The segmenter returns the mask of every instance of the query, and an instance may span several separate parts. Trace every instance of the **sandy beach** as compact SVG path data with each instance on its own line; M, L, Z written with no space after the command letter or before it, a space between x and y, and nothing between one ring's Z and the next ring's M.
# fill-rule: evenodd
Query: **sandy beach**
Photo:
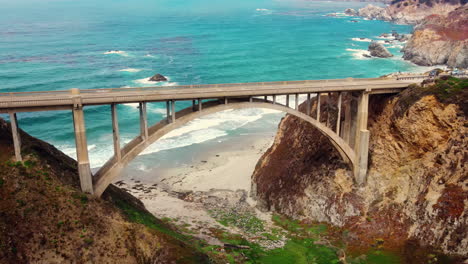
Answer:
M183 226L192 231L197 231L195 235L212 244L220 244L220 242L210 236L210 229L215 228L245 235L249 235L234 227L227 227L219 224L210 212L221 205L225 208L251 212L268 223L271 219L271 214L263 213L255 209L255 202L250 198L251 176L259 159L272 144L274 139L274 133L269 133L236 139L232 139L222 144L220 148L214 148L204 152L194 158L192 164L176 168L171 168L158 171L158 177L152 178L125 177L114 183L120 187L125 189L141 200L149 211L159 218L168 219L178 226Z

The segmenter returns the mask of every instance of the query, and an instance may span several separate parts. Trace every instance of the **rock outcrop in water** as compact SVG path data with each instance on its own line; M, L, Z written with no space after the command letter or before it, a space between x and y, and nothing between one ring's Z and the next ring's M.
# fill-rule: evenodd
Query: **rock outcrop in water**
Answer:
M150 78L149 81L159 82L163 81L167 81L167 78L164 76L160 74L156 74Z
M358 250L370 245L380 244L408 253L408 263L430 263L427 253L421 252L421 248L438 248L446 253L468 256L468 190L466 184L468 172L466 147L468 143L468 130L466 117L468 110L466 103L467 93L466 80L457 88L460 93L452 94L443 88L432 88L427 91L415 86L396 96L371 95L369 126L371 136L368 181L364 187L354 185L352 173L326 138L308 123L289 115L282 120L275 142L258 163L253 176L253 195L259 202L260 208L275 211L299 219L325 222L348 229L348 247ZM301 111L305 111L305 105L301 105Z
M393 55L381 44L374 41L369 44L368 49L369 53L370 51L370 55L374 57L385 58L393 57Z
M466 0L420 0L416 1L408 0L394 0L390 5L385 8L369 5L359 10L357 15L370 19L383 20L403 24L416 24L414 33L410 39L408 36L395 36L395 39L402 42L408 42L402 51L404 52L403 58L419 65L428 66L443 64L453 67L468 68L468 8L466 5ZM353 14L352 10L346 10L349 14Z
M437 15L432 15L423 20L419 25L415 27L414 33L403 49L404 54L403 58L411 61L416 64L424 66L441 65L445 64L452 67L468 68L468 8L467 6L456 9L445 16Z
M353 16L357 16L358 14L358 13L355 9L349 8L344 11L344 12L346 15Z

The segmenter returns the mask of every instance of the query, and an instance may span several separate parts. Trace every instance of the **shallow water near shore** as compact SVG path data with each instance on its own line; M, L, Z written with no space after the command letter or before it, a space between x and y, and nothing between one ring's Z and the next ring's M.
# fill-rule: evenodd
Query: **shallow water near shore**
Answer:
M400 59L399 45L387 46L396 56L390 59L369 59L362 56L368 44L355 38L378 39L378 35L396 30L400 33L410 33L411 27L379 21L369 21L340 15L332 17L326 14L340 12L349 7L360 8L364 3L254 0L216 3L209 1L153 1L145 0L101 1L97 4L91 1L52 1L39 4L32 0L22 2L0 1L0 92L13 92L69 89L75 87L82 89L135 86L245 82L379 76L390 72L414 70L418 68ZM202 143L243 132L238 129L249 123L258 122L260 127L274 131L277 124L269 121L270 112L257 109L249 109L238 112L226 112L193 122L187 133L175 132L180 134L177 140L162 140L150 147L146 154L172 150L177 154L167 154L184 159L186 146ZM19 113L19 125L32 135L51 143L70 156L75 157L71 114L63 111L53 112ZM112 155L110 107L98 106L85 109L88 141L92 168L98 168ZM122 144L130 141L138 132L138 110L136 104L118 105ZM148 106L149 122L153 123L165 117L164 104L154 103ZM169 78L168 82L150 83L147 78L159 72ZM134 167L146 168L155 164L141 158L144 162ZM178 102L177 109L187 107L190 102ZM252 127L252 134L258 128Z

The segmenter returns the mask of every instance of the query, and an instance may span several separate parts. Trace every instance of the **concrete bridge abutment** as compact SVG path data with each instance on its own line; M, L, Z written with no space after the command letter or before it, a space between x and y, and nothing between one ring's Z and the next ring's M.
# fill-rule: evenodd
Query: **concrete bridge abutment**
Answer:
M93 194L93 185L92 174L90 166L89 155L87 145L86 131L84 115L83 106L81 102L81 98L79 96L79 89L74 88L70 90L74 98L74 103L72 111L73 115L73 119L75 138L76 149L76 153L78 165L78 171L80 179L80 183L82 191L88 193Z

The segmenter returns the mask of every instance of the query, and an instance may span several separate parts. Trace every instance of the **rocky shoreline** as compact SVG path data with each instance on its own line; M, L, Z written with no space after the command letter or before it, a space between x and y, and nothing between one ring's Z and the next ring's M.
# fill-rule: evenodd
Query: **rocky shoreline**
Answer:
M273 142L273 135L261 137L250 139L239 145L245 145L239 149L210 152L209 156L194 161L191 166L176 168L161 172L160 178L150 181L133 177L122 179L114 183L118 187L138 198L152 214L180 228L181 231L203 240L212 245L224 246L223 242L218 239L216 233L223 232L240 235L249 241L257 243L266 249L283 248L285 241L284 237L275 240L263 239L259 233L268 232L274 227L271 220L272 214L259 211L256 207L256 202L250 198L251 176L257 161ZM229 225L222 225L225 221L229 221ZM259 220L263 223L252 224Z
M358 16L373 20L382 20L400 24L411 24L415 25L413 34L410 36L404 36L401 40L406 43L402 50L404 59L421 66L445 65L464 69L468 68L468 8L460 2L455 1L449 2L443 2L427 1L423 4L416 4L407 0L394 0L392 4L384 8L372 5L367 6L358 10L350 9L345 9L345 14L349 16ZM381 48L372 43L368 50L375 49L381 50L376 53L376 57L389 57L387 53Z

